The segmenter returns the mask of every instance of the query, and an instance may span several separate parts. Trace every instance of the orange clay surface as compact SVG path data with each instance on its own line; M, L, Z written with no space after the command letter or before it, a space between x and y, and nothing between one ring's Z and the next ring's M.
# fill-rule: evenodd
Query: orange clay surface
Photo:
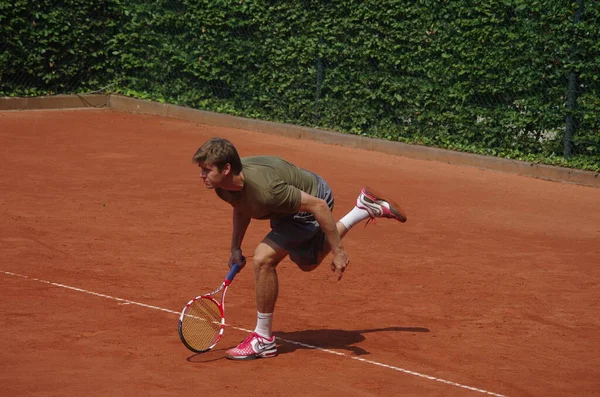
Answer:
M0 396L8 396L439 396L500 395L523 396L592 396L600 393L600 190L451 165L403 158L366 151L169 119L101 110L0 112ZM355 226L344 241L352 262L339 283L326 262L312 273L304 273L287 259L279 265L280 293L274 323L280 353L279 357L240 363L224 359L224 351L240 342L255 325L252 251L268 230L268 222L253 221L242 246L250 260L229 289L226 305L230 326L215 351L195 356L180 343L177 333L178 313L190 297L213 290L224 279L230 239L231 209L201 184L199 169L190 162L192 154L208 137L229 137L244 156L263 154L279 155L324 177L335 191L337 219L351 209L361 186L370 185L401 204L409 216L406 224L383 219L374 224Z

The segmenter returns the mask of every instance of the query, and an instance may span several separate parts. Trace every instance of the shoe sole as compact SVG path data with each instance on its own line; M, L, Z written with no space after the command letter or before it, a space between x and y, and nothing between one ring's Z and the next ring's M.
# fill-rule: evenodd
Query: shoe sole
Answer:
M277 356L277 351L273 351L269 352L264 352L259 354L255 354L247 356L232 356L227 354L224 356L228 359L232 360L243 361L254 360L260 358L271 358Z
M387 202L390 206L390 211L396 215L399 221L403 223L407 221L407 217L406 214L400 205L393 201L385 198L376 191L368 187L363 188L367 194L378 198Z

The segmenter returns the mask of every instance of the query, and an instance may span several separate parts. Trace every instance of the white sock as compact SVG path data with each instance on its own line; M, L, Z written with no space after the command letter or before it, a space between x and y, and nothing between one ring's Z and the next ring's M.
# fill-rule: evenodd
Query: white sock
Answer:
M348 231L354 226L360 222L368 218L369 216L368 212L364 209L359 208L355 206L350 212L343 217L340 221L346 228Z
M270 339L272 335L272 329L273 313L263 313L257 312L257 324L254 332L265 338Z

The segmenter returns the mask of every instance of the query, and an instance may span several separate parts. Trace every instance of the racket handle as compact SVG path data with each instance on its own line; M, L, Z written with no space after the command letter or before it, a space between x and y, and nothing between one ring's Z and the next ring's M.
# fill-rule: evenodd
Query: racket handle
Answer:
M230 282L232 282L237 273L241 270L241 266L236 262L234 262L229 272L226 277L226 281L227 280ZM243 262L245 265L245 257L242 257Z

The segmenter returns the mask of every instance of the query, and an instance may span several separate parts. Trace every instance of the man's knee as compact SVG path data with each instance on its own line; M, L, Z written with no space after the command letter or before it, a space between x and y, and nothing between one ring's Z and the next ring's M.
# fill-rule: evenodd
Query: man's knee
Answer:
M302 264L297 264L298 268L303 271L306 272L310 272L316 269L319 265L320 264L314 264L308 265Z
M282 248L273 243L269 245L270 241L262 241L257 247L254 252L253 261L255 269L259 270L275 268L278 264L287 254Z
M309 272L314 270L319 266L321 261L316 258L311 259L307 258L303 258L293 254L290 254L290 259L297 265L299 269L305 272Z

